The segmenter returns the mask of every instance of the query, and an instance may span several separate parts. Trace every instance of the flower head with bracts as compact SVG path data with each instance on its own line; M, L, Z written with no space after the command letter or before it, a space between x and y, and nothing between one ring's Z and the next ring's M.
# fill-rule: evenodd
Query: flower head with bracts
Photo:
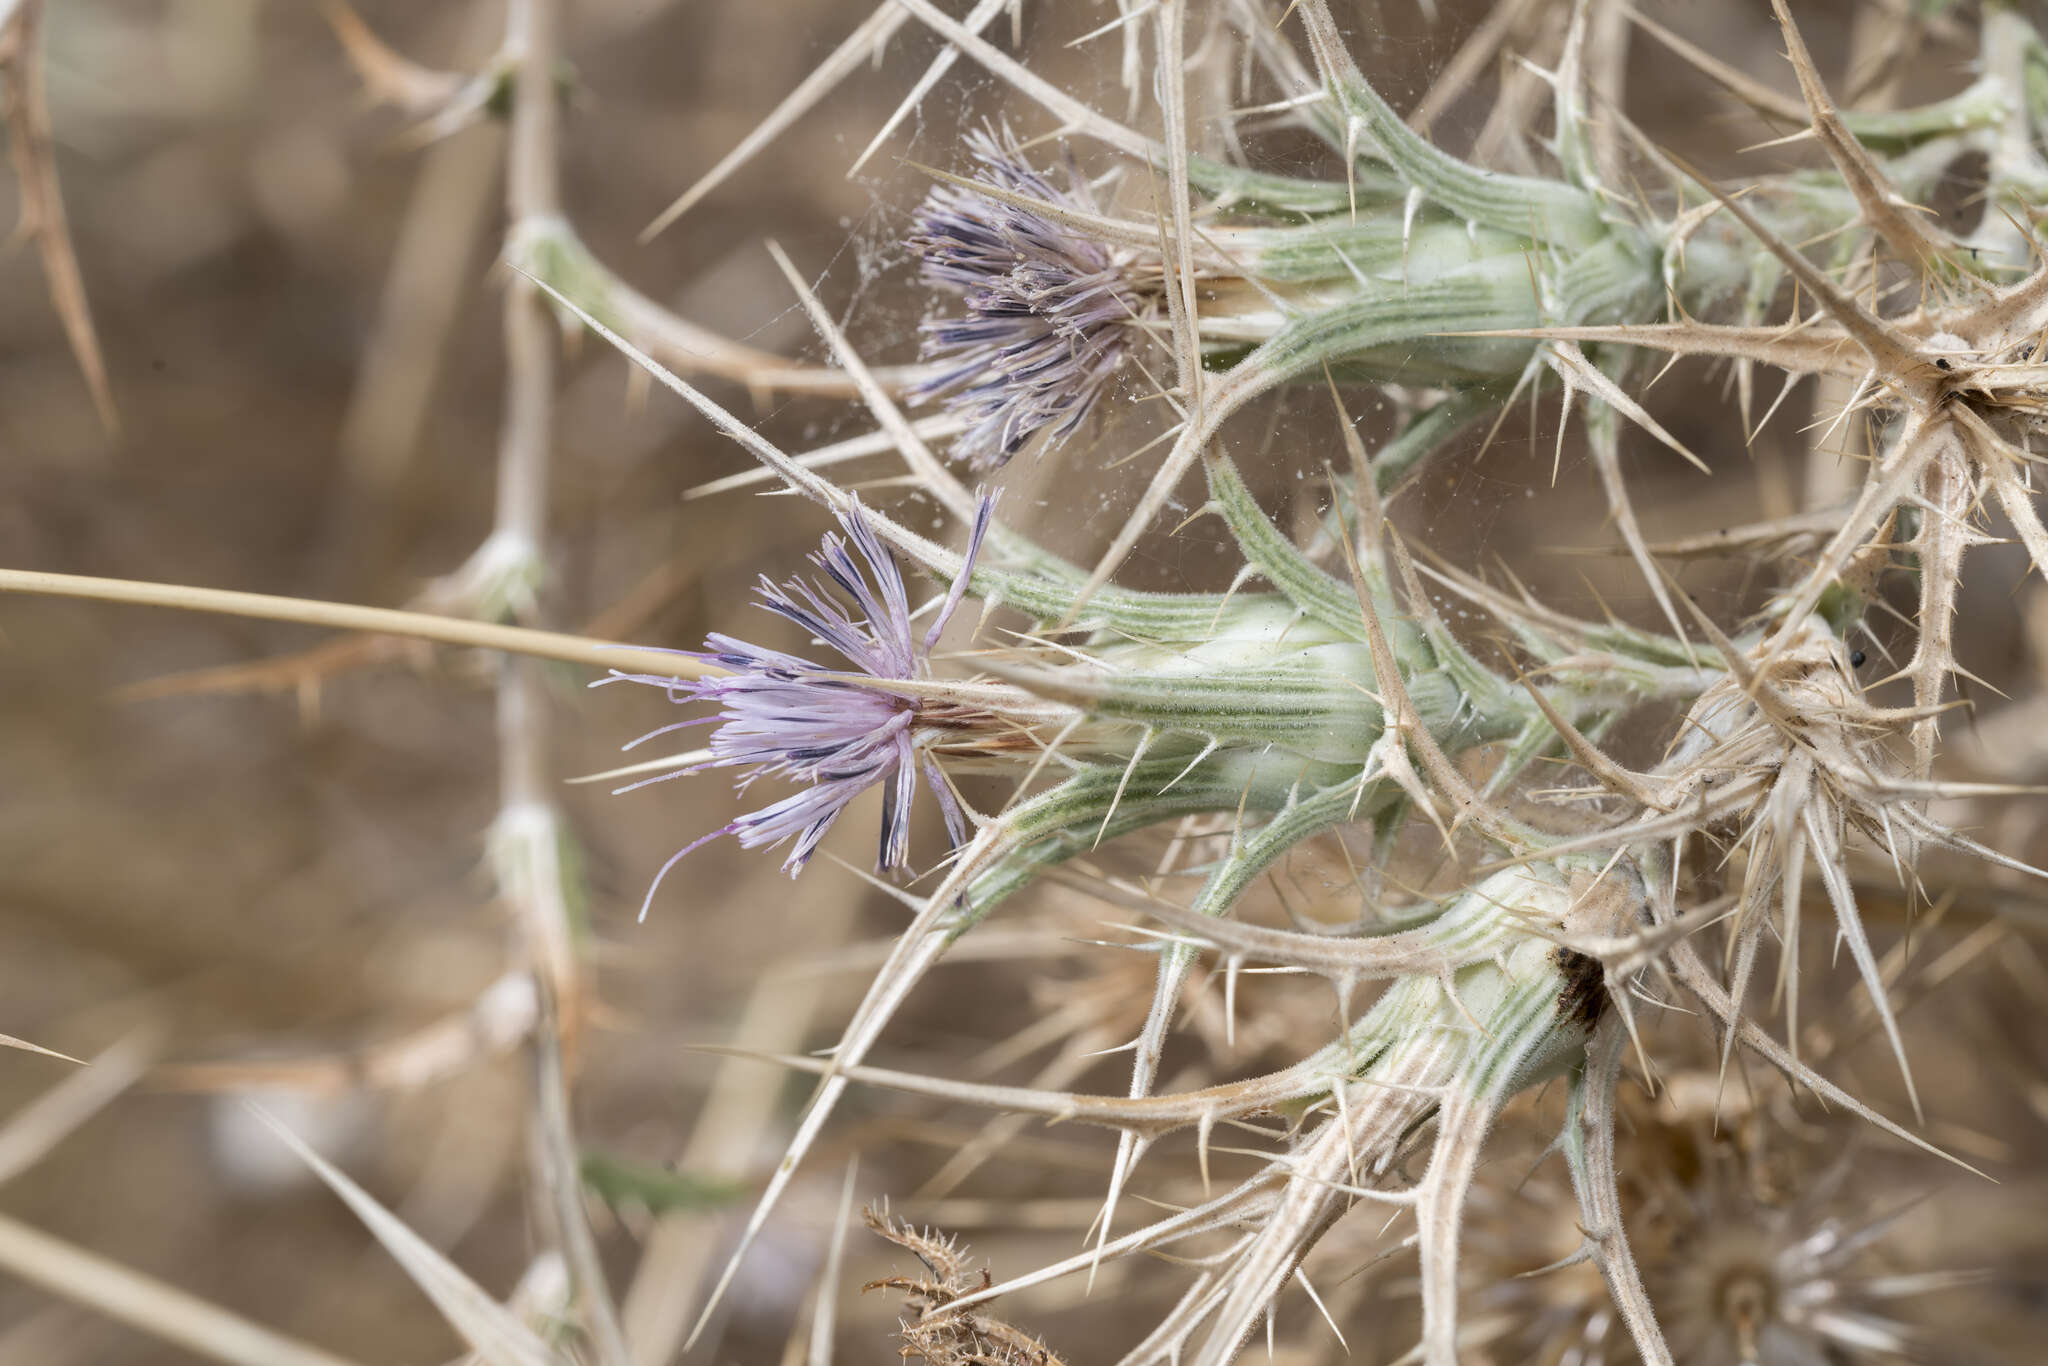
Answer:
M938 398L970 423L953 450L979 470L1001 466L1042 431L1055 443L1074 433L1107 388L1130 345L1131 325L1142 320L1147 308L1113 249L1031 209L965 185L941 184L931 191L919 210L910 245L921 255L923 281L963 297L965 313L924 322L922 355L938 362L937 372L913 392L918 400ZM967 146L989 186L1022 199L1095 211L1086 183L1076 174L1068 191L1027 165L1011 136L983 129L967 134Z
M801 871L844 808L868 788L886 785L877 862L882 871L907 865L909 817L920 773L936 799L955 845L966 838L967 820L930 749L976 721L948 699L887 686L928 681L930 652L963 596L992 512L994 498L982 499L962 566L923 636L916 634L901 569L877 536L857 499L838 515L844 534L828 532L810 559L833 588L797 577L778 585L762 576L759 606L798 625L846 663L824 664L717 633L707 636L707 650L688 654L723 671L694 681L616 671L608 678L662 687L675 701L715 703L717 715L660 727L634 741L628 748L678 729L717 721L707 749L647 783L719 767L742 767L741 792L765 775L804 785L798 791L739 817L683 847L662 869L654 885L685 855L715 838L731 833L748 849L794 842L781 867L793 876Z

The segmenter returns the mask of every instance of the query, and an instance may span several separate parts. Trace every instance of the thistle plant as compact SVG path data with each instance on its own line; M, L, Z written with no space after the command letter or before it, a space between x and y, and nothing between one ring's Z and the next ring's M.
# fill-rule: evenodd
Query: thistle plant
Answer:
M1349 1329L1412 1298L1414 1330L1386 1359L1790 1363L1949 1358L1886 1306L1961 1285L1957 1267L1870 1272L1896 1211L1861 1184L1857 1145L1973 1182L1998 1146L1942 1115L1954 1088L1913 1065L1942 1042L1909 1012L1956 960L1925 968L1901 919L2039 912L2031 851L1965 826L1970 807L2029 793L1954 780L1943 755L1964 592L2048 562L2032 481L2048 340L2048 41L2016 7L1886 9L1893 75L1917 34L1974 32L1975 79L1916 104L1867 81L1845 108L1782 0L1771 6L1796 101L1611 0L1524 0L1483 24L1415 112L1397 111L1328 0L1120 0L1104 29L1129 106L1119 119L1040 70L1046 45L995 23L1068 24L1063 6L890 0L655 227L700 204L901 31L941 46L869 153L953 82L1001 107L924 131L882 211L892 267L839 308L781 245L766 245L821 353L798 361L720 336L634 288L579 237L555 166L569 76L553 0L517 0L497 50L473 73L418 69L339 9L334 24L364 78L430 137L507 116L506 381L495 518L477 550L404 611L6 571L0 586L396 632L509 654L493 677L501 790L490 855L517 951L499 983L530 1066L530 1164L544 1196L546 1312L518 1318L335 1169L309 1157L487 1359L627 1365L691 1352L735 1297L748 1253L793 1223L853 1089L990 1112L919 1191L893 1161L849 1171L798 1359L831 1361L840 1293L860 1284L904 1295L900 1352L941 1366L1228 1365L1266 1347L1326 1360ZM820 994L769 996L722 1066L773 1062L817 1080L716 1274L661 1221L623 1303L612 1295L571 1093L597 1011L573 833L552 788L545 675L522 655L568 662L611 684L580 715L591 732L630 732L616 700L652 688L676 706L605 779L640 813L701 788L726 805L634 878L641 922L704 915L710 896L671 871L724 836L844 911L869 890L903 910L830 1049L801 1053ZM593 334L756 464L694 497L765 483L828 523L808 565L756 562L758 628L638 648L546 629L558 354L549 322ZM1411 509L1435 476L1507 455L1523 401L1555 422L1551 479L1589 468L1648 622L1563 605L1565 575L1505 576ZM1011 1214L1029 1120L1111 1131L1089 1154L1091 1222L1063 1253L983 1272L923 1220L932 1203L986 1179ZM1654 542L1623 474L1634 437L1724 481L1805 377L1818 379L1804 505L1779 487L1758 520L1709 536ZM1817 148L1813 164L1718 182L1636 126L1622 75L1651 40ZM1088 972L1022 983L1036 1019L969 1068L895 1065L938 972L1005 934L1053 936ZM808 451L732 410L719 384L847 406L862 431ZM1687 357L1725 363L1733 401L1686 425L1650 410L1659 367ZM1210 582L1134 587L1125 564L1199 533L1224 562ZM1430 132L1508 45L1494 116L1469 150ZM1053 1294L1118 1298L1114 1340L1063 1341ZM1699 601L1670 566L1709 551L1739 560L1748 588ZM869 1198L868 1229L916 1265L857 1277L853 1211ZM1079 488L1126 469L1122 523L1095 537ZM1880 1040L1888 1069L1848 1077L1849 1035ZM852 827L874 840L873 871L827 857ZM1823 457L1861 438L1847 484L1822 477ZM1499 1171L1516 1147L1538 1153L1524 1191ZM1972 175L1970 213L1924 208ZM1027 1082L990 1075L1056 1044ZM1368 439L1353 411L1398 415ZM2028 561L1975 551L2014 538Z
M1935 287L1978 294L1958 337L2025 312L2029 286L1998 283L2012 258L1958 249L1901 218L1898 197L2026 115L2012 86L1891 127L1894 153L1882 163L1847 130L1782 8L1793 64L1838 178L1756 183L1740 202L1646 146L1643 153L1705 196L1695 210L1628 202L1601 180L1578 71L1590 9L1577 7L1555 72L1554 178L1496 176L1449 158L1407 129L1350 62L1328 10L1310 2L1302 17L1320 91L1305 122L1347 158L1344 187L1297 184L1272 195L1280 213L1170 144L1152 165L1212 195L1199 235L1107 215L1075 171L1064 191L989 132L970 143L980 179L944 181L925 203L913 241L926 280L960 297L966 316L927 323L925 352L943 367L908 394L946 402L963 426L954 453L981 468L1071 439L1127 354L1168 316L1186 419L1126 528L1085 578L1012 534L974 591L1035 617L1034 628L984 666L1072 714L1019 781L1018 796L957 852L826 1065L824 1086L790 1150L800 1158L847 1082L861 1080L1120 1129L1094 1248L1038 1276L1213 1237L1183 1298L1124 1360L1228 1362L1252 1336L1315 1242L1353 1201L1412 1209L1422 1267L1423 1358L1457 1360L1459 1215L1481 1144L1504 1103L1534 1082L1569 1075L1573 1097L1563 1132L1587 1243L1642 1359L1673 1359L1621 1226L1613 1132L1618 1066L1639 972L1690 991L1723 1028L1722 1068L1738 1043L1896 1136L1911 1138L1797 1060L1801 885L1811 863L1902 1069L1907 1057L1847 873L1847 841L1861 835L1907 866L1930 845L2003 859L1924 811L1947 601L1924 600L1914 708L1887 711L1864 702L1847 646L1884 565L1903 482L1873 482L1812 568L1739 639L1693 609L1693 642L1635 525L1616 459L1619 417L1634 420L1689 457L1620 385L1641 342L1789 363L1763 342L1862 348L1857 391L1949 388L1903 368L1924 361L1786 238L1837 218L1835 270L1869 270L1878 251L1897 252ZM1126 894L1165 927L1154 1006L1136 1040L1129 1100L936 1082L864 1066L881 1026L948 944L1081 845L1233 805L1237 824L1185 908L1144 889ZM1491 612L1545 677L1514 686L1443 627L1400 545L1381 529L1380 493L1449 432L1546 377L1589 399L1589 439L1622 530L1674 632L1669 638L1557 621L1467 579L1446 580ZM1272 527L1214 441L1231 414L1261 394L1309 375L1433 386L1446 395L1389 453L1353 449L1350 496L1332 479L1334 545L1349 584ZM1282 1073L1178 1097L1150 1094L1191 956L1204 947L1330 978L1345 1022L1359 982L1392 979L1373 1008ZM1473 838L1513 864L1463 893L1402 906L1394 920L1340 935L1230 928L1252 882L1296 846L1344 824L1368 828L1378 864L1410 815L1431 820L1452 852ZM1196 458L1246 569L1278 591L1205 601L1117 591L1107 580ZM1140 1157L1168 1130L1285 1117L1262 1174L1171 1219L1113 1238L1117 1199ZM1562 750L1637 818L1560 830L1506 809L1531 761ZM1666 760L1640 775L1601 752L1597 738L1644 701L1691 703ZM1945 439L1981 443L1952 519L2011 477L2022 458L1977 410L1958 405ZM1686 850L1727 829L1740 841L1745 885L1735 896L1687 906ZM1742 1007L1765 929L1781 937L1788 1048L1770 1043ZM1832 315L1789 332L1756 324L1789 276ZM1425 1124L1437 1133L1422 1176L1404 1188L1388 1179L1404 1142ZM1727 985L1710 973L1691 936L1723 919L1733 927ZM1912 729L1917 760L1896 772L1882 744L1886 727ZM763 454L797 488L834 500L783 455ZM862 391L886 429L908 428L872 381ZM931 15L933 27L1001 71L968 34ZM1254 44L1282 87L1306 73ZM1731 306L1736 324L1658 322ZM758 1229L792 1167L785 1159L749 1229ZM1075 770L1034 795L1033 782L1054 761ZM1994 198L2029 179L2010 159ZM920 450L911 465L929 483L945 474ZM715 406L666 373L663 379L717 419ZM858 382L858 362L829 326L826 335ZM1476 785L1469 754L1498 747ZM1967 535L1943 532L1951 567ZM2014 350L2017 332L1977 344Z

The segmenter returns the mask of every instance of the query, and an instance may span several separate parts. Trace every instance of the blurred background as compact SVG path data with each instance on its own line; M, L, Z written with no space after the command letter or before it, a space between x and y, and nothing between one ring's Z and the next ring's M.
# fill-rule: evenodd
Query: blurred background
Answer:
M460 652L350 641L267 622L10 597L0 618L0 1031L82 1058L127 1040L160 1068L0 1190L6 1215L353 1361L446 1361L461 1343L394 1261L246 1108L253 1094L495 1294L510 1295L542 1245L526 1130L528 1065L475 1005L515 964L515 941L483 859L497 798L490 668ZM120 423L110 434L72 355L33 244L0 258L0 564L400 606L461 565L489 531L502 387L503 126L491 116L423 143L406 113L375 106L321 5L260 0L96 0L50 7L42 37L56 165ZM574 838L595 1001L570 1063L603 1258L632 1325L688 1318L789 1131L808 1084L690 1051L703 1043L795 1050L831 1041L904 911L823 860L795 884L725 840L698 851L636 923L642 892L665 857L739 809L714 774L614 799L602 783L559 790ZM564 209L597 257L674 312L749 345L815 361L821 352L761 243L780 241L875 360L908 361L929 300L898 240L933 166L959 170L958 130L986 116L1044 125L965 63L856 180L842 172L939 47L915 27L677 224L643 245L639 233L868 15L866 0L567 0L563 7ZM542 615L555 628L690 648L710 629L759 635L754 577L794 573L824 524L813 508L736 493L686 500L688 490L750 466L744 453L587 336L565 346ZM2040 1327L2044 1238L2018 1212L2041 1209L2048 1114L2039 919L1987 922L2011 897L1964 886L1913 960L1944 964L1911 1006L1933 1135L2008 1183L1996 1193L1923 1165L1899 1180L1941 1194L1911 1234L1932 1266L1990 1274L1930 1313L1982 1337ZM1098 1201L1106 1137L1034 1126L975 1174L944 1173L983 1117L856 1093L698 1350L655 1360L774 1363L801 1334L849 1167L852 1195L964 1234L1003 1276L1075 1250ZM1097 910L1053 887L914 997L878 1062L1022 1081L1064 1058L1063 1085L1120 1089L1119 1062L1080 1056L1127 1039L1149 992L1147 959L1084 951ZM1596 485L1570 447L1553 484L1550 410L1436 470L1400 510L1407 529L1459 564L1506 563L1560 607L1654 621L1639 583L1611 550ZM1725 375L1682 367L1652 405L1683 441L1719 453L1711 479L1633 447L1630 475L1652 539L1743 522L1804 497L1806 391L1749 452L1734 446ZM1638 41L1628 108L1656 138L1729 177L1798 162L1802 150L1742 154L1772 133L1658 46ZM1057 464L1009 471L1004 514L1079 555L1113 532L1134 480L1082 457L1141 443L1156 417L1142 410L1099 427ZM199 1358L0 1274L0 1363L141 1365ZM1487 9L1355 5L1354 50L1398 107L1418 97ZM432 69L474 71L503 31L497 0L362 0L360 19L391 48ZM611 768L622 743L674 716L651 691L583 688L582 670L554 672L556 778ZM1163 1293L1118 1271L1089 1300L1065 1282L1005 1308L1076 1363L1108 1359ZM1973 578L1961 657L2021 704L2038 681L2018 556ZM1120 114L1116 43L1068 47L1112 6L1028 5L1021 36L1038 70ZM908 1258L856 1229L837 1280L839 1362L894 1361L894 1299L857 1290ZM1650 6L1725 61L1791 92L1766 4ZM791 450L866 430L851 405L709 386ZM1266 990L1256 1026L1168 1068L1242 1070L1329 1006ZM1261 410L1269 495L1335 449L1326 409ZM1130 577L1160 587L1228 580L1219 530L1148 544ZM1358 1360L1389 1360L1413 1339L1400 1268L1369 1280L1385 1305L1352 1341ZM1687 568L1687 585L1727 620L1770 585L1718 561ZM65 1079L68 1063L0 1052L0 1115ZM1841 69L1862 5L1799 5L1815 54ZM1898 97L1959 89L1970 49L1931 42ZM1484 133L1487 80L1436 125L1453 148ZM1985 812L2000 849L2039 847L2039 813ZM865 867L873 831L861 807L831 847ZM1307 166L1307 147L1283 131L1253 142L1274 166ZM1855 1075L1895 1112L1881 1047ZM1369 440L1387 429L1368 396L1355 409ZM0 223L12 220L19 182L0 175Z

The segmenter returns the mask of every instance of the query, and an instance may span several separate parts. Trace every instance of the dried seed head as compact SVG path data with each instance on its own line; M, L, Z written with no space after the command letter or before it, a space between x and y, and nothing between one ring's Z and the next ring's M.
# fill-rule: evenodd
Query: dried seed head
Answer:
M1929 1263L1910 1231L1911 1211L1943 1175L1934 1159L1878 1148L1855 1116L1796 1105L1790 1088L1765 1071L1720 1083L1713 1039L1692 1020L1674 1020L1652 1032L1648 1047L1670 1069L1657 1096L1630 1085L1622 1090L1615 1154L1624 1224L1674 1361L1775 1366L1954 1360L1953 1350L1919 1327L1921 1299L1968 1279ZM1532 1178L1512 1159L1473 1193L1463 1276L1473 1306L1463 1359L1489 1363L1635 1361L1600 1277L1584 1264L1563 1265L1581 1245L1583 1214L1561 1169L1546 1165ZM1552 1122L1533 1101L1511 1109L1500 1143L1538 1149L1547 1143ZM1901 1181L1876 1202L1848 1177L1884 1171Z
M1039 1339L986 1312L986 1307L954 1312L949 1308L959 1297L988 1288L993 1278L987 1268L975 1271L967 1265L966 1250L958 1239L891 1218L887 1210L864 1209L863 1218L871 1231L915 1255L930 1275L916 1279L896 1276L868 1283L863 1290L892 1289L906 1293L907 1301L901 1324L904 1358L926 1362L931 1366L1062 1366L1062 1362Z
M1805 873L1818 872L1842 942L1863 979L1911 1092L1905 1050L1862 919L1847 863L1853 838L1884 851L1898 869L1911 869L1923 844L1980 850L1979 846L1928 818L1923 809L1926 787L1905 780L1887 746L1909 716L1876 708L1864 697L1846 648L1821 616L1813 615L1782 646L1769 641L1731 659L1731 676L1699 696L1666 769L1670 777L1655 799L1664 811L1697 811L1690 829L1712 833L1733 830L1744 857L1738 910L1732 922L1731 996L1741 1002L1767 927L1775 929L1788 954L1782 965L1789 1033L1797 1030L1799 975L1793 960L1800 937Z

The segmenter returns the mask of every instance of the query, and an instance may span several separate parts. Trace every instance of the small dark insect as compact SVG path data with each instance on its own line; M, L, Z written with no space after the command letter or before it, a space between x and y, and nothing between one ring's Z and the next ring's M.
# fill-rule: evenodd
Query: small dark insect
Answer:
M1559 947L1550 955L1566 980L1557 1002L1557 1012L1560 1019L1572 1022L1589 1032L1597 1025L1606 1005L1604 970L1600 960L1565 947Z
M1863 650L1858 649L1852 652L1849 659L1852 669L1860 669L1866 663L1867 655Z

